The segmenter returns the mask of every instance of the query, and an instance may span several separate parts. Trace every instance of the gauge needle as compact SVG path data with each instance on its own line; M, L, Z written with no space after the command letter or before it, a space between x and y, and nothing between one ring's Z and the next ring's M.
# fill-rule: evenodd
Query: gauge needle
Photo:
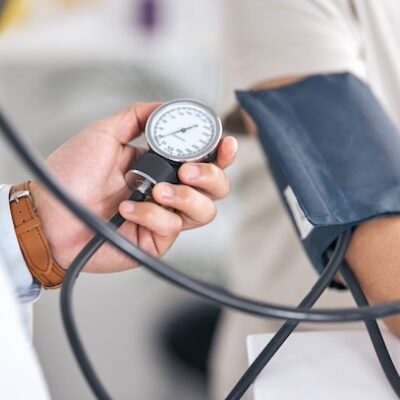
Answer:
M197 124L186 128L182 128L182 132L184 132L188 130L199 126Z
M158 137L160 138L164 138L170 136L176 135L180 133L184 133L190 129L197 127L198 127L198 125L194 125L186 128L182 128L176 131L163 135L159 135ZM179 137L177 136L176 136L177 138ZM182 140L181 137L180 139Z

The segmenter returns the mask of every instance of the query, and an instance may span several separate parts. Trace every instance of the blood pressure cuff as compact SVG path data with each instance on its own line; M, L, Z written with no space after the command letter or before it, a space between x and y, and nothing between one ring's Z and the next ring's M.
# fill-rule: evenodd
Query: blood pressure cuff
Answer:
M320 271L325 267L331 246L342 232L358 225L363 221L379 216L400 213L400 137L394 125L369 88L352 74L318 75L283 88L250 92L237 92L238 101L257 125L259 137L278 188L308 255L315 267Z

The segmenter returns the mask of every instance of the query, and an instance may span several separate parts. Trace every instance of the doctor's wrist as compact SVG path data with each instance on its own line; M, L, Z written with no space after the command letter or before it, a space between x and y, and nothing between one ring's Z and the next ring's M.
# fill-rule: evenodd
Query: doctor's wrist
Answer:
M88 242L92 236L91 231L69 211L66 210L64 205L57 200L39 181L32 181L30 186L33 200L42 225L43 231L51 249L52 254L54 261L66 271L81 249L84 243Z

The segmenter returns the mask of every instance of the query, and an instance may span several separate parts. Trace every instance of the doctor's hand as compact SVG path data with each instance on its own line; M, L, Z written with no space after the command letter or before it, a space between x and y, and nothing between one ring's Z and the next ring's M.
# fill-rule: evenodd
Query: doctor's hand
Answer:
M162 256L171 246L181 231L202 226L212 221L216 214L215 200L224 198L230 192L230 182L223 170L233 163L238 145L233 137L226 137L219 144L216 164L185 164L179 170L180 186L161 183L155 186L152 195L157 204L148 202L140 203L126 201L130 194L124 177L131 164L146 150L130 146L129 142L140 135L150 114L160 103L152 104L136 104L111 117L92 124L82 132L57 149L46 161L47 166L59 182L72 196L98 216L108 221L118 210L126 220L119 230L121 234L144 250L157 257ZM93 236L93 232L73 215L39 183L35 181L31 184L32 196L55 259L63 268L67 268L79 252ZM88 264L84 271L97 272L111 272L124 270L136 266L134 262L108 244L104 244Z

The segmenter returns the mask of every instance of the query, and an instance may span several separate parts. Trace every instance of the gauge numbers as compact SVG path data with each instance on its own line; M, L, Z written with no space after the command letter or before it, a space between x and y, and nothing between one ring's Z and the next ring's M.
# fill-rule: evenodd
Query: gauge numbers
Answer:
M178 162L199 161L205 158L213 152L218 144L222 134L222 125L217 115L207 106L195 101L189 100L180 100L167 103L155 110L149 119L146 128L146 138L152 150L165 158Z

